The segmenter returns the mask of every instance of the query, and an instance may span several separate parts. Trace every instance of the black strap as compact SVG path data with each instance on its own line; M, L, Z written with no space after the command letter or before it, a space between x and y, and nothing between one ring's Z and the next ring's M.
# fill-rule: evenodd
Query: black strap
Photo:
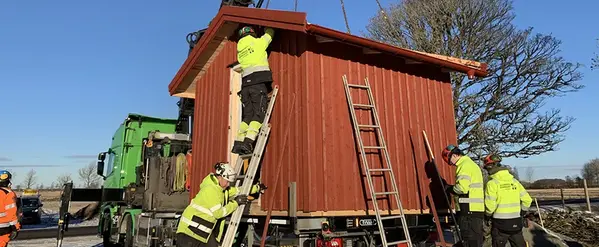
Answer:
M0 190L4 192L5 194L9 194L11 192L7 189L2 187L0 187Z

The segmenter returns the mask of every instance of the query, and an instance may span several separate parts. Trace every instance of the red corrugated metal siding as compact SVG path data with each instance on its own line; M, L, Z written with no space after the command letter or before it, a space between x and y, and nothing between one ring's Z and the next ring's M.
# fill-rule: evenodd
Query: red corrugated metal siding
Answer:
M320 166L320 164L310 163L308 151L305 147L313 140L305 137L306 133L310 133L306 113L307 102L306 81L307 73L305 65L307 60L302 55L306 51L305 34L291 31L280 31L275 34L275 40L271 45L271 52L269 61L275 85L279 85L279 93L271 121L272 130L262 165L262 181L269 186L278 186L276 193L265 193L262 197L262 210L267 210L271 197L275 196L275 202L273 210L287 210L288 183L295 180L299 185L309 183L311 178L305 171L312 166ZM298 188L298 205L299 210L306 209L303 205L311 195L311 191ZM279 162L283 163L277 185L273 184L276 178ZM286 131L289 132L285 146L283 146ZM295 102L291 108L294 95L295 93Z
M225 161L231 150L227 150L228 126L228 107L222 107L229 105L229 91L230 71L226 66L236 59L236 52L235 43L229 41L220 53L215 59L206 73L197 83L196 88L193 139L193 159L191 171L191 196L194 197L199 190L199 186L205 176L213 171L213 165L219 161Z
M455 141L455 128L452 111L450 84L440 82L449 79L436 68L419 65L408 66L384 56L363 55L360 49L335 43L317 45L310 36L308 46L310 51L304 53L300 59L294 59L280 53L273 56L273 71L281 74L274 78L280 81L282 89L292 85L295 92L299 93L302 109L290 127L296 132L289 136L295 137L295 146L301 149L287 150L283 153L278 152L280 141L275 136L283 136L284 130L272 136L264 162L263 179L266 183L274 180L274 162L278 162L278 156L283 155L287 170L280 177L273 210L287 210L287 182L298 181L298 210L307 212L345 210L364 210L366 205L364 185L360 182L361 166L358 162L358 157L342 82L341 76L347 73L350 83L363 83L364 76L368 76L371 83L381 122L405 209L423 209L421 198L426 191L420 190L415 165L423 166L427 159L421 132L425 128L437 157L446 144ZM278 111L273 117L273 130L283 124L280 113L286 114L283 97L278 100ZM288 49L293 49L293 37L279 43L279 49L283 54ZM452 170L445 164L439 163L440 172L446 177ZM293 68L297 71L304 64L304 77L286 72ZM354 94L356 102L366 102L366 95ZM371 168L380 163L374 155L370 155ZM375 179L378 191L382 191L382 179ZM374 135L365 138L369 146L374 140ZM361 123L367 123L366 114L360 114ZM299 38L296 43L303 46L305 41ZM268 202L272 194L267 193L264 198Z
M279 95L271 120L272 130L262 166L262 181L271 188L278 187L277 193L267 193L262 196L262 209L266 210L271 198L275 198L274 211L288 210L288 182L297 181L298 210L306 212L346 210L357 210L372 209L372 204L366 202L366 181L362 184L360 176L361 170L341 76L346 73L350 83L363 83L364 76L368 76L372 87L382 126L405 209L421 210L425 190L420 190L415 165L423 166L427 159L421 131L426 130L436 157L440 157L442 148L456 139L450 85L441 81L448 81L448 75L440 73L438 68L421 65L402 65L400 60L383 55L363 55L362 49L337 43L317 44L312 36L293 31L279 31L271 47L270 62L275 85L279 85ZM196 89L196 107L194 133L194 166L192 170L192 195L196 194L203 177L211 171L214 162L225 159L229 152L226 147L228 113L222 106L228 104L229 82L229 70L225 67L235 59L235 45L230 41L216 58ZM453 170L438 158L440 171L451 183L454 176L448 176ZM283 163L278 184L274 183L279 162ZM373 156L370 160L371 168L379 163ZM353 100L364 102L368 99L363 95ZM384 181L374 178L380 190ZM288 139L284 148L284 136L289 127ZM290 110L294 93L295 105ZM367 120L364 114L360 114L361 120ZM419 181L424 185L428 185L428 181ZM375 140L372 135L367 141Z

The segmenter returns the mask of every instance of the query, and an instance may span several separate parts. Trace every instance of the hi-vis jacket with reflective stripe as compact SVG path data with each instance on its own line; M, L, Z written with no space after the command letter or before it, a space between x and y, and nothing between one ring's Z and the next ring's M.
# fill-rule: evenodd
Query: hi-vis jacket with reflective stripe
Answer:
M458 211L464 210L467 211L484 213L484 202L483 179L482 172L479 166L471 160L471 158L467 156L462 156L456 163L457 168L456 171L456 183L453 187L454 192L458 195L456 205L460 206L455 210Z
M230 187L225 190L220 186L216 177L214 174L209 174L201 183L199 192L186 208L181 216L177 230L177 233L183 233L206 244L211 234L216 234L217 241L220 242L224 228L224 221L225 217L234 212L238 206L237 202L233 200L239 191L236 187ZM258 192L260 188L257 184L251 188L251 194Z
M17 198L15 192L8 188L2 187L4 188L0 188L0 232L5 233L13 225L16 229L20 229L20 225L18 221L17 212L17 206L16 202Z
M245 36L238 41L237 48L237 59L242 69L242 77L244 77L258 71L270 71L268 59L267 51L266 51L274 36L274 30L271 28L265 28L265 34L259 38L256 38L250 35Z
M490 171L490 179L486 185L485 200L486 214L496 219L513 219L521 217L521 210L528 211L533 199L530 196L518 180L513 177L506 168L502 169L497 169L497 171Z

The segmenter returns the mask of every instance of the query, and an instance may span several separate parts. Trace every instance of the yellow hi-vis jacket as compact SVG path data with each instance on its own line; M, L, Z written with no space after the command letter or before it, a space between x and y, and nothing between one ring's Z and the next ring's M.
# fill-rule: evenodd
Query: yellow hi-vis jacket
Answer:
M532 201L532 199L520 182L511 175L507 169L502 169L490 175L490 179L487 183L485 195L485 200L486 214L496 219L513 219L521 217L521 210L528 211Z
M242 73L241 76L244 77L258 71L270 71L268 59L267 51L266 51L274 36L274 30L271 28L265 28L265 34L259 38L256 38L250 35L245 36L238 41L237 48L237 59L242 69Z
M234 212L238 207L237 202L233 200L239 191L237 187L230 187L225 190L220 186L216 177L214 174L210 174L203 179L200 186L200 190L195 197L186 208L182 214L178 225L177 232L185 234L206 244L212 233L216 235L216 240L220 242L224 228L225 217ZM251 190L250 194L257 193L260 189L259 185L254 185Z
M456 163L457 168L456 171L456 182L453 188L454 192L458 195L456 202L456 211L461 211L461 210L473 212L484 212L484 190L483 192L484 183L481 169L477 164L473 162L471 158L467 156L462 156Z

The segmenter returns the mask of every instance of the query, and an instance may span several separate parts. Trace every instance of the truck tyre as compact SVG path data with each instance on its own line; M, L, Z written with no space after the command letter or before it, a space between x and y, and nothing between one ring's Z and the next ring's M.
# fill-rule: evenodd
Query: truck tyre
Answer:
M125 222L126 224L126 234L124 243L124 247L133 247L133 220L130 214L126 215L127 219Z
M102 216L102 233L101 231L103 242L103 247L112 247L113 245L110 240L111 234L110 235L111 222L110 213L104 213Z

